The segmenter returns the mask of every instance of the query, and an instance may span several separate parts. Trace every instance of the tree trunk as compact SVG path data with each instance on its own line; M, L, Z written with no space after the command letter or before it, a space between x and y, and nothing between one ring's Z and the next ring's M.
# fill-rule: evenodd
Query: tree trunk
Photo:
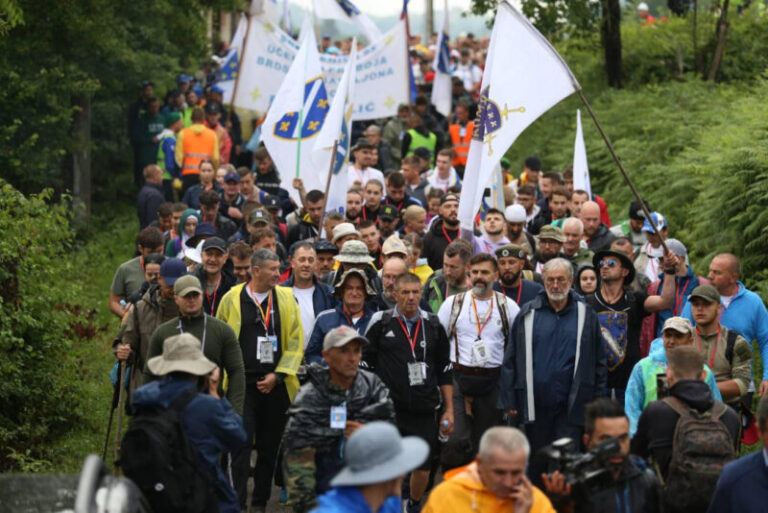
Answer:
M603 15L601 25L601 36L605 59L605 68L609 85L615 88L622 88L622 59L620 23L621 19L621 12L619 0L601 0Z
M91 209L91 101L89 96L85 95L73 98L73 103L76 108L72 127L73 147L72 157L73 167L73 206L76 220L85 221L90 217Z
M704 70L703 57L701 52L698 47L698 0L693 0L693 46L695 69L696 73L701 73L703 76Z
M724 0L720 16L717 23L716 32L716 44L709 73L706 79L715 81L720 70L724 54L729 26L727 17L730 0Z

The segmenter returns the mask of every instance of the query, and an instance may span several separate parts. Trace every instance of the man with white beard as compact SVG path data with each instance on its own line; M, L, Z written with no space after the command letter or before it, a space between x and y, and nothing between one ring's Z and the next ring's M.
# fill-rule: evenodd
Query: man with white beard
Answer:
M505 351L501 373L498 407L516 420L530 441L532 454L556 440L565 437L580 441L584 430L584 413L586 405L598 397L605 396L607 375L606 359L602 346L600 325L596 314L571 287L573 282L573 265L563 258L554 258L544 263L543 272L544 289L534 299L523 306L511 329L509 341ZM547 469L534 459L529 468L529 476L534 483L541 483L541 475Z
M453 468L469 463L477 452L480 438L485 430L499 424L502 419L502 413L496 406L499 393L499 378L504 350L510 330L519 310L517 304L503 294L493 290L493 285L498 279L498 267L495 258L486 253L479 253L469 260L471 290L447 297L437 314L449 340L454 372L453 401L454 407L454 429L442 453L443 468Z

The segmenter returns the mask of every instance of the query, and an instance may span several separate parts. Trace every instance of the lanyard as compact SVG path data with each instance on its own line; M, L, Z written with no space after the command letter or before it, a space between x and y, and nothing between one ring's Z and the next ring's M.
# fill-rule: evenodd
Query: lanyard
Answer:
M685 299L684 295L688 285L689 285L690 279L689 277L685 282L685 283L682 287L678 287L676 279L675 282L675 303L673 313L675 316L679 315L680 307ZM677 293L679 289L679 294Z
M208 302L210 306L210 315L215 317L215 305L219 287L221 282L221 275L217 282L216 286L214 290L212 300L207 291L207 287L204 293L205 297Z
M444 224L442 224L441 227L443 233L445 237L448 241L449 243L453 242L453 239L450 237L449 236L445 228Z
M658 262L657 257L650 255L650 251L652 247L650 243L647 243L646 251L653 276L657 276L658 274L659 265Z
M521 279L519 284L517 296L516 300L516 304L520 304L521 295L523 286L523 282ZM503 285L499 284L500 287L505 296L509 297L507 293L507 290Z
M477 323L478 341L481 337L482 331L491 319L494 306L494 297L492 294L490 306L486 314L485 319L481 325L480 319L478 315L476 304L474 296L471 297L474 312Z
M356 166L353 165L353 170L354 168L355 172L359 178L360 182L363 187L365 187L366 183L364 179L364 173L368 170L358 170Z
M718 327L716 337L714 341L709 366L712 370L717 350L717 344L719 340L721 328L721 326L718 322ZM700 350L703 350L703 345L700 338L699 333L699 329L697 325L696 330L696 334L698 343Z
M145 271L145 267L144 260L143 256L140 256L140 264L143 274Z
M253 291L249 285L248 287L254 301L260 313L262 321L264 325L265 329L265 333L268 335L270 320L273 314L272 307L272 291L270 290L268 297L268 303L266 313L264 312L258 299Z
M203 312L204 323L203 330L201 345L201 351L204 351L206 340L207 323L207 319L208 315ZM182 325L182 319L183 318L179 317L179 323L177 327L181 335L184 333Z
M415 354L415 349L416 341L418 338L418 334L421 324L421 316L417 321L414 332L413 337L411 337L408 331L407 327L399 315L397 319L407 339L411 349L414 360L416 359Z
M624 508L621 508L621 500L619 494L620 493L616 493L615 498L616 498L617 512L621 512L622 510L626 513L627 511L631 511L629 501L629 483L627 483L623 492L623 498Z
M342 312L346 318L350 327L355 328L355 325L352 317L346 310L342 309ZM363 314L361 310L361 318Z
M400 212L404 203L404 200L402 200L396 205L396 209ZM385 203L389 205L390 203L390 202L389 198L385 198Z

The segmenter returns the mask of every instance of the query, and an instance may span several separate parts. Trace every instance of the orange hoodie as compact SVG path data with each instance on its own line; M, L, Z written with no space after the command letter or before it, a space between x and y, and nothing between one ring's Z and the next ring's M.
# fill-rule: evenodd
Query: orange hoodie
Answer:
M445 474L445 480L431 491L422 513L468 513L472 512L485 513L515 513L515 503L508 499L499 499L488 489L482 484L477 468L477 463L473 462L467 466L452 470ZM533 504L529 513L557 513L544 493L533 486Z

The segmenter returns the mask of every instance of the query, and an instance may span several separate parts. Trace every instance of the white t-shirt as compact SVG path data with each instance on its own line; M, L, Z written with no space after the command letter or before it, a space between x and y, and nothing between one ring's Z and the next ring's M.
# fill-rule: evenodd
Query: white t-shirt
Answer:
M722 296L721 294L721 301L725 308L729 308L728 307L734 298L736 294L729 296Z
M474 300L477 308L477 317L476 319L472 301L472 294L469 292L464 295L464 300L456 322L456 332L459 349L459 364L468 367L478 367L473 363L472 354L472 346L478 339L478 329L477 318L479 318L481 325L487 320L492 300ZM490 358L482 367L491 368L502 366L505 342L500 313L501 312L493 296L493 308L490 319L482 330L481 338L485 343ZM451 361L456 362L456 344L449 325L454 298L452 295L444 301L438 312L438 317L449 339ZM512 300L505 296L510 329L515 318L519 311L518 305Z
M293 287L293 294L297 301L299 306L304 334L304 345L306 349L315 321L315 315L313 301L313 296L315 289L314 284L312 287L303 289Z
M448 178L444 180L440 178L437 168L435 168L428 172L426 178L429 183L432 187L438 188L446 192L449 187L455 186L458 180L458 174L452 166L450 169Z
M476 83L480 83L482 80L482 70L476 65L472 63L466 64L459 63L454 71L453 76L459 77L463 82L465 90L471 91Z
M383 173L377 169L369 167L364 170L357 169L354 164L350 164L348 170L348 180L347 189L351 188L356 182L360 182L362 188L364 188L367 182L371 179L377 179L383 186L382 195L386 195L385 181Z
M663 257L663 249L660 245L658 248L654 248L648 243L646 247L646 251L648 256L648 262L645 271L646 276L653 282L659 279L658 276L661 270L660 260L659 259Z

